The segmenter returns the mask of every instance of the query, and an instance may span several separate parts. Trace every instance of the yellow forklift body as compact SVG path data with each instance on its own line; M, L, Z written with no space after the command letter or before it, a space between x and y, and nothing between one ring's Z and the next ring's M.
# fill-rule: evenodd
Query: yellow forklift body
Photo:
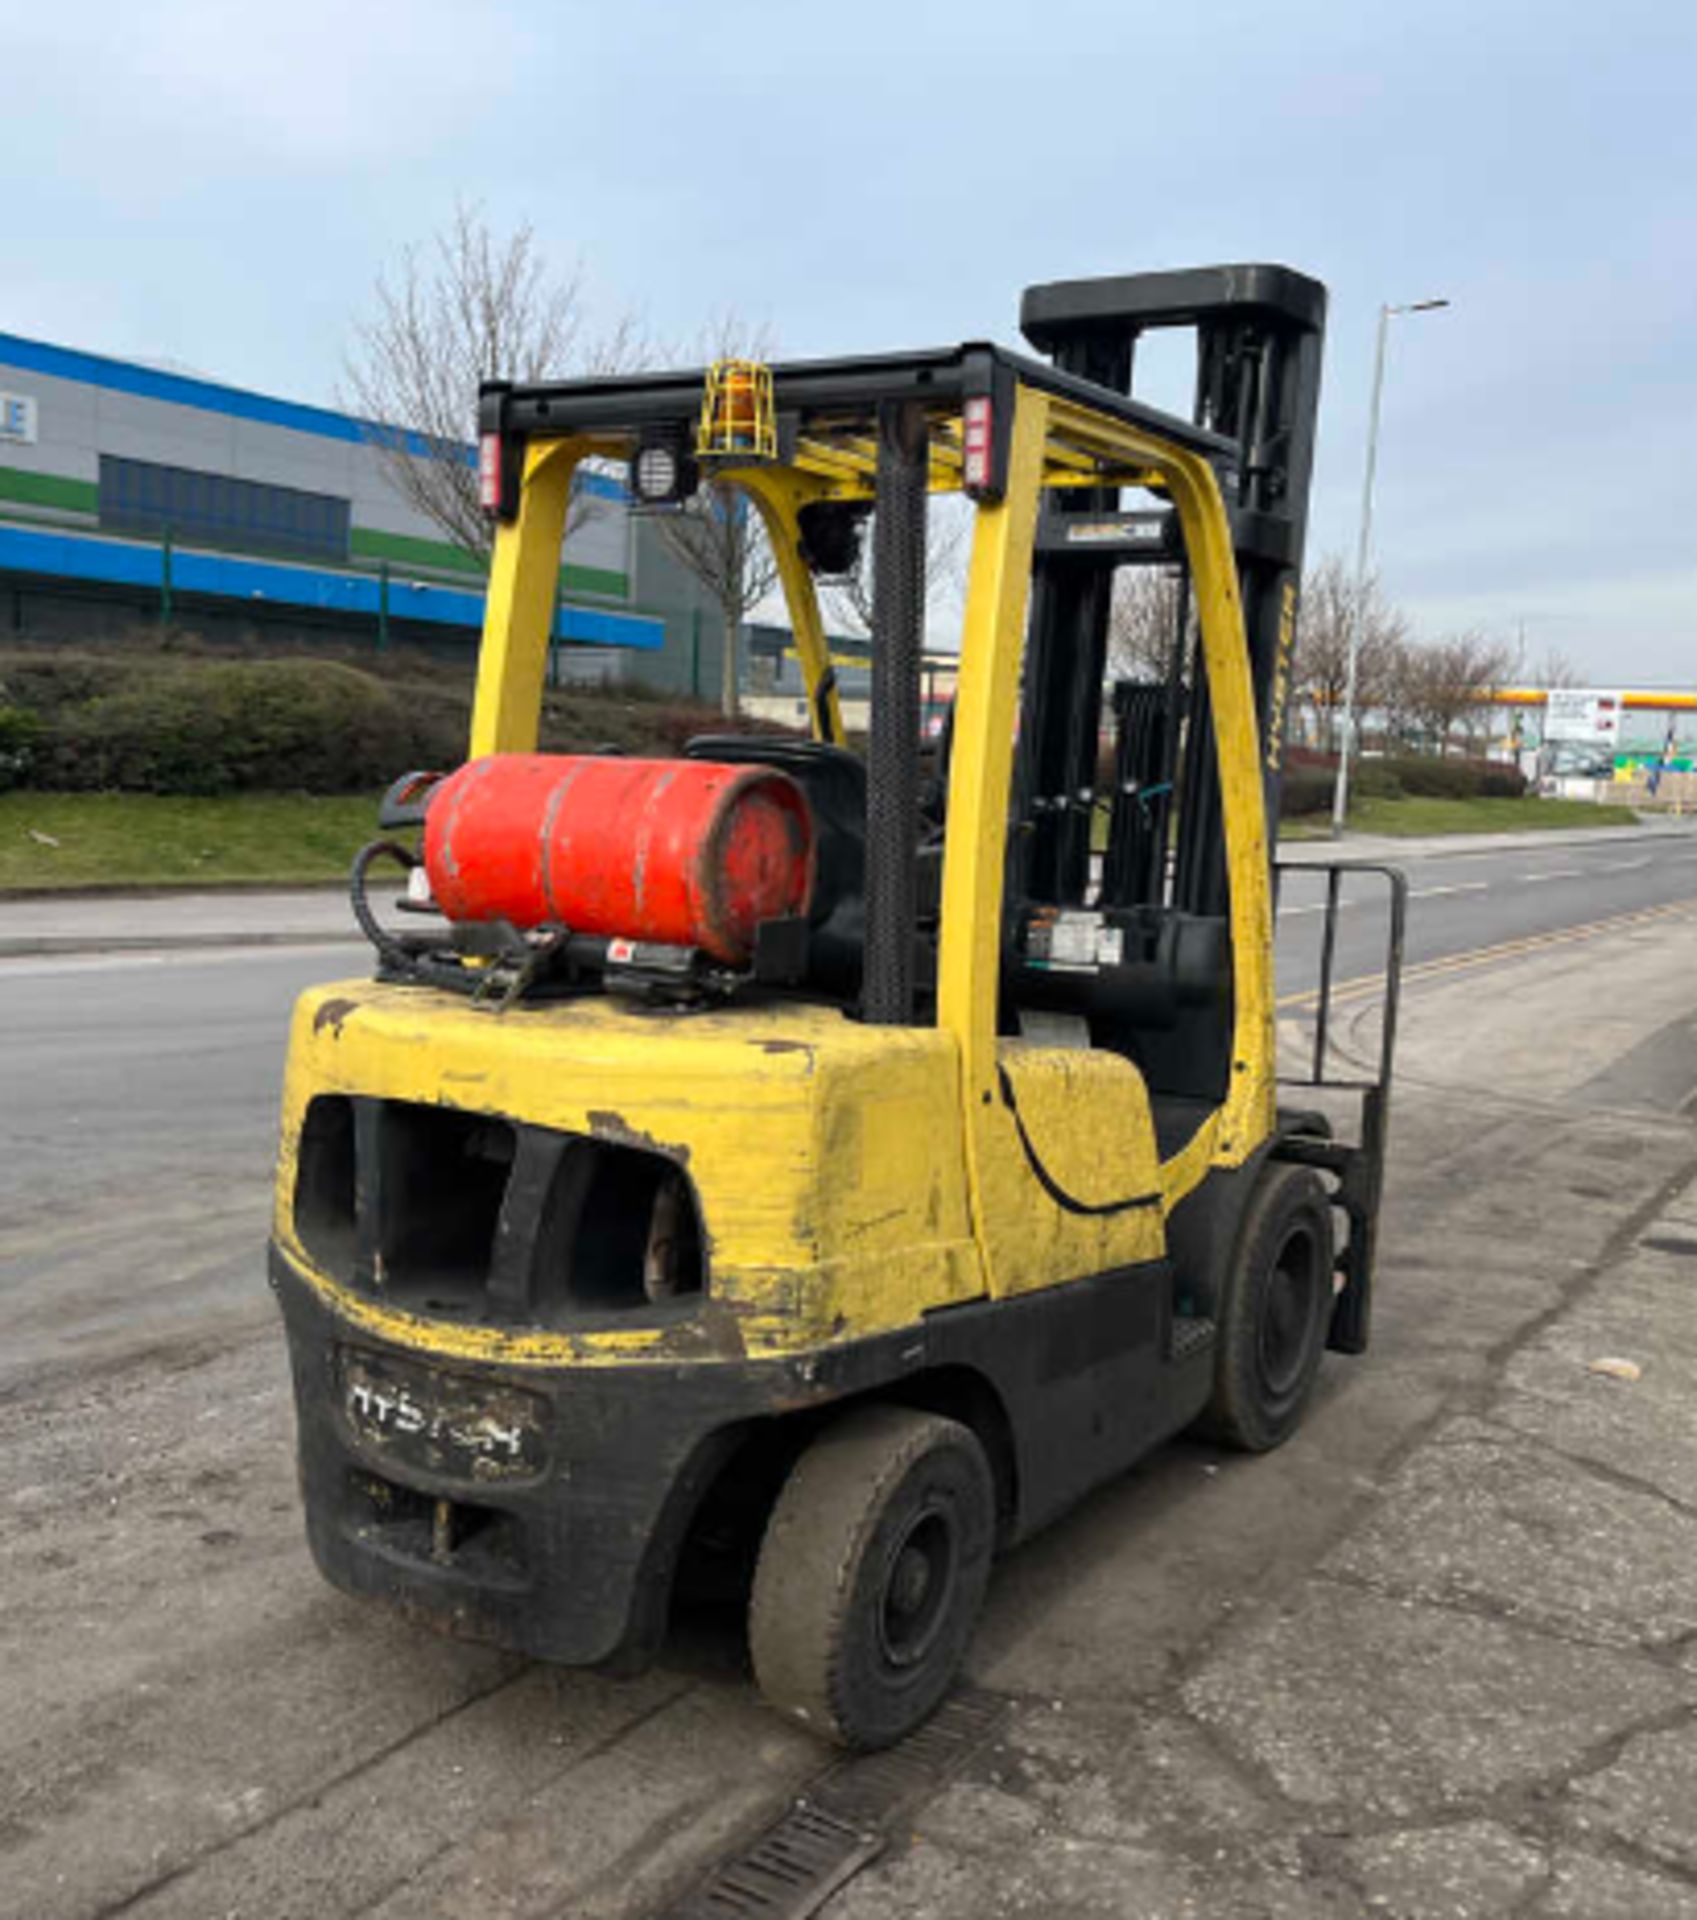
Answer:
M772 1356L881 1332L983 1290L958 1143L957 1072L952 1041L937 1030L868 1028L832 1008L798 1005L661 1019L605 998L515 1008L496 1020L449 994L354 981L314 990L299 1003L291 1039L276 1217L277 1241L308 1283L352 1323L399 1343L454 1357L531 1366ZM405 1312L317 1271L295 1228L295 1153L307 1100L340 1093L447 1106L659 1153L684 1168L697 1193L709 1249L706 1296L698 1312L669 1326L558 1331L453 1323Z
M310 1286L353 1323L397 1342L459 1357L525 1365L772 1356L881 1333L988 1290L961 1147L958 1049L940 1030L868 1027L831 1008L803 1006L698 1014L658 1037L655 1018L602 999L516 1009L495 1021L453 996L354 980L313 989L299 1001L291 1037L274 1220L277 1244ZM709 1243L706 1299L699 1314L674 1326L556 1332L453 1323L405 1312L339 1282L316 1267L295 1221L299 1145L308 1101L339 1094L443 1106L657 1152L685 1169L695 1188ZM1140 1075L1116 1055L1004 1039L999 1056L1012 1108L997 1097L1012 1139L993 1167L987 1200L1019 1238L1001 1272L1005 1292L1154 1260L1163 1252L1153 1128ZM1132 1196L1147 1203L1098 1214L1067 1210L1036 1184L1026 1151L1062 1190L1090 1205ZM1076 1117L1113 1108L1116 1126L1079 1128Z

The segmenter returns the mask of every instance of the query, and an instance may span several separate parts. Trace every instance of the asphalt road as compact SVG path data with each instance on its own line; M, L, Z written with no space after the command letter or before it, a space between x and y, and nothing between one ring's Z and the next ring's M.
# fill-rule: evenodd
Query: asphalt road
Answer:
M1392 858L1407 876L1410 894L1404 966L1414 967L1480 948L1528 939L1697 897L1697 837L1631 838L1614 843L1610 832L1599 832L1589 842ZM1280 998L1303 994L1317 984L1326 887L1324 876L1300 866L1329 857L1319 846L1301 845L1285 851L1278 920ZM1388 887L1377 876L1358 873L1343 880L1333 976L1339 984L1376 975L1385 965Z
M261 950L0 962L0 1050L8 1096L0 1104L0 1293L8 1322L0 1351L0 1391L16 1376L125 1355L187 1335L205 1339L264 1319L271 1306L260 1276L286 1025L293 997L309 983L353 970L362 954L343 946L319 949Z
M0 962L0 1505L9 1545L0 1567L0 1915L59 1920L491 1913L629 1920L817 1773L818 1749L756 1706L733 1633L673 1645L658 1672L635 1684L546 1670L445 1642L323 1587L300 1540L286 1371L262 1268L280 1058L293 993L364 959L343 948ZM1386 1220L1387 1286L1369 1372L1330 1363L1310 1425L1271 1462L1216 1467L1189 1447L1169 1448L1001 1568L973 1664L981 1685L1098 1729L1106 1755L1126 1756L1146 1725L1175 1726L1181 1682L1206 1718L1215 1684L1251 1689L1250 1727L1295 1740L1324 1675L1297 1691L1234 1650L1231 1625L1310 1570L1410 1444L1560 1305L1566 1281L1694 1166L1679 1068L1656 1074L1694 1042L1686 915L1562 951L1525 950L1457 979L1433 973L1410 1009ZM1697 899L1697 845L1597 845L1411 861L1410 961L1417 964ZM1409 1698L1437 1767L1434 1805L1480 1774L1480 1804L1502 1809L1562 1740L1522 1734L1513 1716L1556 1684L1545 1652L1487 1716L1453 1729L1441 1716L1444 1659ZM1670 1695L1572 1657L1574 1695L1595 1702L1597 1751L1629 1725L1668 1723ZM1356 1601L1318 1634L1374 1676L1385 1634L1407 1606ZM1303 914L1300 877L1285 891L1280 990L1294 997L1311 981L1317 914ZM1338 978L1369 976L1379 963L1364 882L1350 883L1340 936ZM1277 1818L1300 1824L1329 1750L1323 1728ZM1598 1592L1619 1593L1636 1525L1606 1538ZM1387 1731L1383 1779L1402 1781L1413 1736ZM1211 1774L1188 1753L1177 1778L1211 1796ZM1150 1912L1297 1911L1171 1902ZM1502 1057L1486 1085L1470 1067L1494 1045ZM1224 1786L1209 1817L1228 1826Z

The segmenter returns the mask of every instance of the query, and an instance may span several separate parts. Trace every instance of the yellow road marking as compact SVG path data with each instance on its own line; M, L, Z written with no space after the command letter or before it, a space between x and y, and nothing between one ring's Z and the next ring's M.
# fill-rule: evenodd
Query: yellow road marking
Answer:
M1568 943L1597 934L1693 911L1697 901L1684 900L1532 935L1415 964L1403 969L1404 984L1466 970L1472 967ZM1359 999L1383 989L1385 975L1381 972L1334 983L1332 1004ZM1314 1008L1318 1003L1318 988L1281 997L1276 1004L1279 1010Z

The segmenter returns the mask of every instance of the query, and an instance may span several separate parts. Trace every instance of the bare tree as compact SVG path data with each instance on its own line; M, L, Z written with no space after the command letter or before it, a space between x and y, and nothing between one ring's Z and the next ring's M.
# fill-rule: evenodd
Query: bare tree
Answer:
M1382 725L1384 742L1387 748L1407 748L1417 743L1420 727L1417 712L1420 676L1418 660L1421 650L1417 643L1399 636L1381 661L1375 706Z
M1583 684L1578 669L1567 655L1557 648L1547 649L1531 678L1531 684L1544 689L1573 689Z
M1483 717L1484 695L1507 682L1514 664L1511 650L1476 633L1464 633L1435 642L1405 649L1403 698L1412 721L1428 744L1443 754L1458 729L1470 747L1487 719Z
M580 270L561 278L549 273L529 224L503 235L491 228L479 205L460 203L446 226L423 248L407 247L395 272L377 277L372 317L360 323L345 369L349 402L368 422L368 432L399 492L465 553L485 562L491 543L491 530L479 503L477 473L468 449L475 438L478 384L494 377L524 382L621 371L642 361L646 347L634 319L626 315L599 337L588 332ZM568 532L594 510L586 494L573 499Z
M675 558L692 574L718 606L722 627L721 709L729 717L738 712L738 646L742 625L752 610L774 590L779 574L758 509L733 486L708 476L691 501L659 521L664 540ZM767 328L750 326L729 313L715 321L702 341L702 357L711 362L732 359L765 360L771 356L771 340Z
M1306 577L1299 606L1294 685L1295 700L1313 716L1318 744L1329 752L1337 749L1339 721L1347 692L1350 634L1359 591L1356 578L1338 555L1324 558ZM1401 653L1407 644L1408 630L1404 616L1385 602L1376 576L1367 577L1357 657L1355 700L1357 714L1395 706Z
M1120 568L1116 574L1109 620L1108 667L1110 678L1163 683L1171 671L1174 645L1183 597L1183 575L1179 568L1139 565Z
M776 586L779 574L757 509L733 487L710 478L685 508L661 521L663 537L675 556L697 579L717 605L722 625L721 709L728 717L738 713L738 651L741 628L750 613Z

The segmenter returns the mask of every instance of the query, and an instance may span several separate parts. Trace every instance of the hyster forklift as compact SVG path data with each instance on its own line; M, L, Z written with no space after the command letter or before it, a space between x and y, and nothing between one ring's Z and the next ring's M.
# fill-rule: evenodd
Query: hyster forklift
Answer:
M995 1555L1186 1427L1252 1452L1277 1447L1302 1417L1324 1351L1366 1347L1392 1022L1346 1143L1320 1111L1277 1105L1271 854L1319 383L1325 289L1287 268L1251 265L1042 285L1025 293L1021 325L1038 358L992 345L482 389L478 466L495 540L467 761L397 781L353 873L353 910L377 951L375 975L306 992L291 1027L270 1273L288 1329L309 1542L328 1579L459 1633L552 1661L637 1671L657 1653L681 1582L741 1564L753 1674L770 1703L851 1748L892 1743L933 1711L962 1664ZM637 511L699 511L702 487L759 515L778 563L813 736L704 737L674 760L538 753L539 714L573 470L622 468ZM961 493L974 510L955 696L940 748L921 739L927 495ZM869 736L850 745L816 592L871 540L875 579ZM1153 683L1105 684L1115 574L1154 565L1178 582L1169 669ZM1131 393L1139 336L1177 326L1197 339L1195 417L1158 412ZM371 872L405 869L404 913L376 907Z

